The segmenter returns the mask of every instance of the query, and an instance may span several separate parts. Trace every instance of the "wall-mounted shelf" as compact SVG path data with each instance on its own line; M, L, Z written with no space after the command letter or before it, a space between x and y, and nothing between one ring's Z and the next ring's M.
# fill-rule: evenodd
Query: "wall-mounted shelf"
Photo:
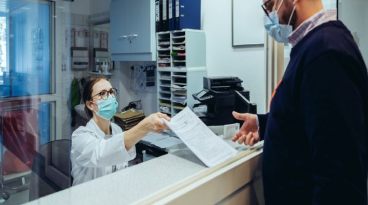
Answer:
M113 73L105 73L93 72L89 72L89 74L96 75L109 76L113 75Z
M74 71L84 71L88 68L86 67L81 68L77 67L72 67L71 69Z

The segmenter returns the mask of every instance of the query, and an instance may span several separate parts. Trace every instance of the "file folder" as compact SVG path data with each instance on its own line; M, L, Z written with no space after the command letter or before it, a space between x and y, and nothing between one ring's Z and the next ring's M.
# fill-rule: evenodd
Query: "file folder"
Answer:
M168 31L169 29L168 11L168 0L159 0L162 1L162 24L161 31Z
M155 0L155 14L156 28L156 32L160 32L162 28L162 24L161 17L162 13L160 0Z
M189 29L200 29L201 8L201 0L175 0L175 8L176 6L175 13L175 26L176 30Z
M169 1L168 6L168 11L169 27L169 31L171 31L175 30L175 0L167 0Z

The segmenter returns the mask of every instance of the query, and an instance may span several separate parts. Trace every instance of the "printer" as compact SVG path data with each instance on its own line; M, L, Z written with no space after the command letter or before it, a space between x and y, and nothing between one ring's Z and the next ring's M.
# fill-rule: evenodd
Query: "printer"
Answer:
M250 92L244 89L240 83L244 82L237 77L204 77L203 82L203 89L199 92L192 95L194 99L201 103L194 105L193 109L197 116L208 126L230 124L238 122L241 124L243 123L234 118L231 111L235 111L241 113L250 113L257 114L257 108L256 104L250 102Z

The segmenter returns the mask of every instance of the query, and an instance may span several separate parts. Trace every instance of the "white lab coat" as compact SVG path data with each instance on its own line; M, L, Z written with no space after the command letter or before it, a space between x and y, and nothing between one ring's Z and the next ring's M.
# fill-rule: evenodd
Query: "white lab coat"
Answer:
M127 167L127 162L135 158L136 156L136 151L135 146L128 151L126 150L124 140L124 133L120 127L113 123L111 123L112 135L107 136L97 125L92 118L86 126L82 126L73 132L72 137L71 156L73 184L74 185L80 184L105 175L112 173L115 164L116 166L116 170L120 170Z

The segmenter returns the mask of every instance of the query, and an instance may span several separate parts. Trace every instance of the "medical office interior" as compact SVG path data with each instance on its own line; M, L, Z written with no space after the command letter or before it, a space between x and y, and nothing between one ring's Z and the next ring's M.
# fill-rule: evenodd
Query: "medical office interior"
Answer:
M261 170L262 142L254 149L230 141L239 126L230 113L234 111L253 113L267 113L272 92L281 78L289 61L291 46L277 43L268 36L263 26L262 0L232 0L178 0L174 1L156 0L0 0L0 186L0 203L13 205L26 203L41 204L94 204L101 203L124 204L180 203L193 204L263 204ZM85 112L81 94L84 85L92 76L104 76L117 91L118 109L112 120L124 131L131 129L146 116L159 111L173 117L188 107L222 140L238 151L236 155L218 166L208 167L172 132L167 131L162 134L151 134L136 144L137 155L125 169L72 187L70 152L72 133L80 126L85 126L89 119ZM365 62L368 63L368 0L322 0L325 8L337 10L338 17L350 30L363 55ZM183 13L175 15L180 9ZM181 20L180 26L174 24Z

